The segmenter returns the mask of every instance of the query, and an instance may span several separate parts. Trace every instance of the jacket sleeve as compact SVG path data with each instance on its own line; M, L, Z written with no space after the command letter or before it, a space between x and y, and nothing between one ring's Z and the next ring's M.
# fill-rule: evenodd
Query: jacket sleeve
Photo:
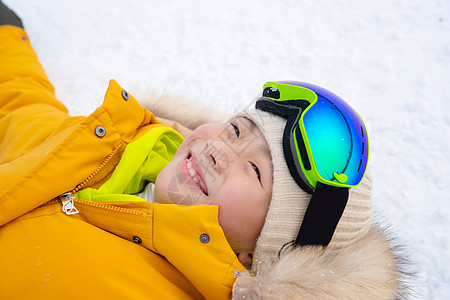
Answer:
M9 25L2 25L0 29L0 164L8 162L29 151L48 137L68 116L66 107L56 99L53 87L50 83L30 43L26 32L21 28Z
M67 178L58 174L46 163L40 164L56 145L60 144L65 138L59 133L75 122L81 122L80 118L70 118L64 105L55 98L54 89L50 83L30 43L26 32L20 27L9 25L1 25L0 30L0 225L44 203L52 198L45 195L61 194L59 190L51 192L48 185L56 186L51 178ZM48 169L49 176L44 178L50 183L45 187L42 177L38 176L37 165L41 166L39 170ZM34 183L30 178L40 178ZM68 189L60 183L61 189ZM52 156L45 161L51 161ZM26 184L33 184L32 188Z
M24 30L15 26L0 26L0 226L68 191L72 191L81 184L85 187L101 183L118 162L126 145L142 136L153 128L165 126L154 117L152 113L140 106L138 102L112 79L103 104L87 117L70 117L65 106L56 99L53 88L43 70ZM96 132L100 129L102 134Z

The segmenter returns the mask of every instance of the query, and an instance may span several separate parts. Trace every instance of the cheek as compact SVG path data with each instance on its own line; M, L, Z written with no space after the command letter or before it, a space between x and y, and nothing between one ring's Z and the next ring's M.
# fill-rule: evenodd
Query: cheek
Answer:
M243 179L239 180L230 180L226 185L222 187L217 199L216 203L220 208L224 217L228 217L236 220L237 221L246 219L246 215L248 214L252 207L252 194L251 192L252 188L249 184L247 179Z
M177 194L181 193L183 186L183 182L180 178L180 173L177 167L179 160L173 159L166 167L161 170L156 179L155 184L155 202L169 204L179 204L180 197L177 197Z
M167 188L169 183L168 180L169 176L170 178L169 171L169 165L167 165L158 175L155 182L155 202L160 203L170 203L169 199L168 198L168 193Z
M223 194L223 197L218 201L215 204L219 205L219 223L232 246L240 245L239 248L243 247L247 249L252 249L257 238L264 223L268 205L264 200L264 196L259 193L255 193L250 184L248 187L241 184L242 188L229 189L227 193Z

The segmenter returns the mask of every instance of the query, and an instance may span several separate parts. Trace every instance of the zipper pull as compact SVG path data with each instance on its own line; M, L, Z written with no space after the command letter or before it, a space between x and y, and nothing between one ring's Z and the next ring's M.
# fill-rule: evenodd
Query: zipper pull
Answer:
M59 195L59 199L61 200L62 204L62 208L63 212L67 215L72 215L77 214L79 213L78 209L74 206L73 198L74 198L70 192Z

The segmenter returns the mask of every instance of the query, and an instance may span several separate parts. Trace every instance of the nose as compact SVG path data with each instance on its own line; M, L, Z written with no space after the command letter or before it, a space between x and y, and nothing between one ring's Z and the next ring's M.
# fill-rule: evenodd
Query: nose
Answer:
M218 172L223 172L227 170L230 165L234 160L233 153L234 153L230 147L230 145L222 141L208 140L206 144L205 153L207 157L209 164Z

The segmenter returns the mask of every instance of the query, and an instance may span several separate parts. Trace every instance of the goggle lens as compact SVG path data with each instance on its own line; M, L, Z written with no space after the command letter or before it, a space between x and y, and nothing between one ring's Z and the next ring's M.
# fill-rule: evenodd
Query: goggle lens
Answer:
M317 171L322 178L329 181L352 186L359 184L365 172L368 159L368 140L364 125L358 114L344 101L339 98L333 98L333 102L319 95L316 103L309 108L303 115L303 124Z

